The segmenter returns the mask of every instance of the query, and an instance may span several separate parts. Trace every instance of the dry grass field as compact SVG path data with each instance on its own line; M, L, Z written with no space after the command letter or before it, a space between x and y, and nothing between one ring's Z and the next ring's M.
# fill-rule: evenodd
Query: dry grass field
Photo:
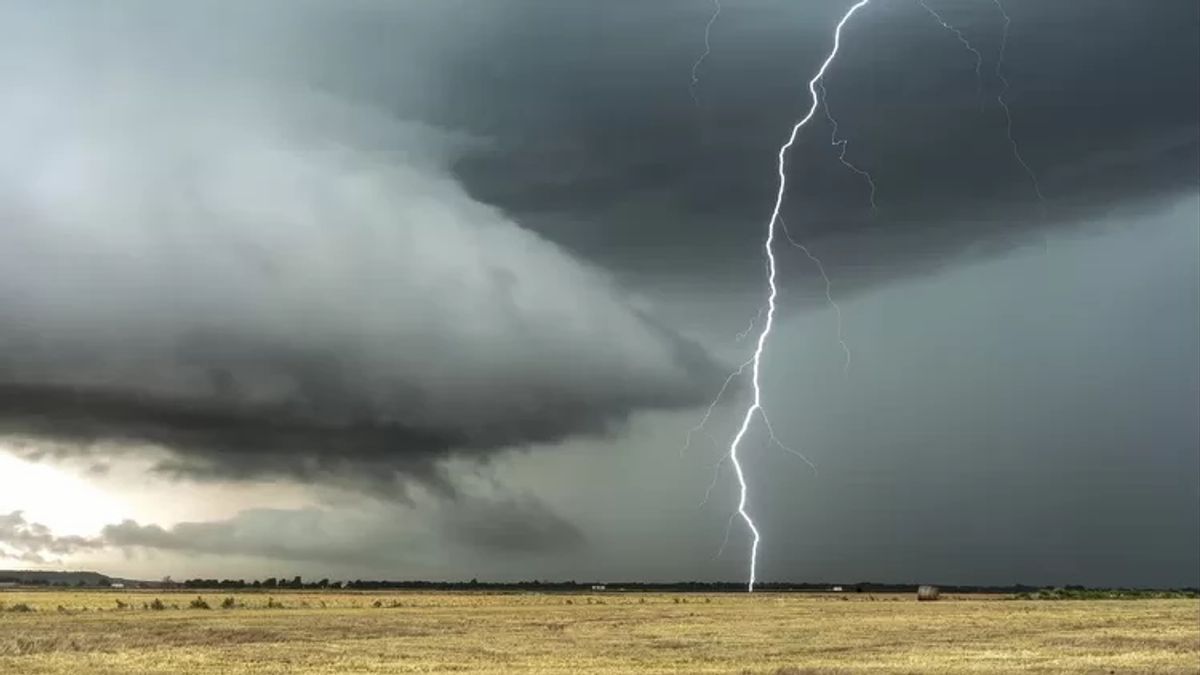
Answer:
M792 674L837 672L972 673L1036 672L1061 673L1200 673L1200 600L1034 601L968 595L919 604L910 596L764 594L744 595L593 594L588 595L302 592L202 594L211 609L189 608L196 593L131 591L0 591L0 673L650 673ZM148 607L157 597L166 609ZM235 606L222 609L226 597Z

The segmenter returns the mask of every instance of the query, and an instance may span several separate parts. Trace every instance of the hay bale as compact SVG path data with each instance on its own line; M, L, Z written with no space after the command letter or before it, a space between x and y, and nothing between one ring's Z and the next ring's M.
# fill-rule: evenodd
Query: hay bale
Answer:
M935 601L939 599L940 593L938 587L929 585L922 585L918 587L917 597L918 601Z

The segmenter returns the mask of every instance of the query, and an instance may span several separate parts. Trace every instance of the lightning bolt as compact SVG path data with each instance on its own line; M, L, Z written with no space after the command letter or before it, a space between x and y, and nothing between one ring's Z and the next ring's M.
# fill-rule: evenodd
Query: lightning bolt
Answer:
M839 343L845 352L845 371L850 367L851 353L844 338L842 312L832 296L832 284L820 260L805 246L793 238L780 214L787 188L786 159L800 132L814 116L821 105L832 128L831 145L840 149L838 160L849 169L863 177L870 188L870 202L874 211L876 186L872 176L846 159L848 140L838 138L838 124L829 109L823 78L840 50L842 31L853 16L872 0L858 0L843 15L834 28L832 48L808 84L811 104L806 114L793 125L787 140L777 151L778 188L763 247L766 259L767 300L765 321L757 337L753 356L728 377L698 425L688 432L688 445L694 433L702 430L731 382L750 367L753 395L727 453L716 463L713 480L706 491L703 504L708 501L722 466L727 460L733 465L739 488L737 510L730 517L717 558L722 554L727 544L733 521L740 516L752 536L747 592L753 592L757 581L758 548L763 537L748 510L749 486L739 454L739 450L757 415L761 417L771 443L799 457L815 470L815 466L802 454L779 441L764 408L760 378L762 361L774 324L778 291L776 283L777 267L774 249L778 226L791 244L802 251L816 266L825 283L826 299L836 313ZM1002 86L996 100L1005 114L1007 134L1015 159L1028 176L1045 214L1045 200L1037 176L1023 156L1014 135L1011 111L1005 97L1011 85L1002 71L1011 21L1000 0L992 0L1004 18L1003 32L994 74ZM921 7L956 38L976 59L977 98L982 96L982 55L970 42L964 33L949 23L924 0L917 0ZM711 52L710 39L711 29L721 11L719 0L714 0L715 10L705 28L705 51L693 65L690 89L697 104L696 88L700 65ZM761 307L747 329L738 335L739 342L751 332L763 312Z
M859 0L840 19L833 32L833 47L808 85L812 104L807 113L793 125L788 140L778 149L778 188L763 247L767 260L767 310L764 324L757 338L755 351L751 360L753 399L743 415L741 424L731 443L728 455L735 472L739 487L737 512L752 535L749 575L747 590L752 593L757 580L758 547L761 541L761 535L747 508L749 488L738 451L757 414L762 415L763 407L760 377L762 358L773 328L778 292L776 281L777 267L774 252L777 225L787 187L786 155L795 143L800 131L814 116L821 100L818 94L818 85L840 50L841 34L844 27L857 11L869 4L871 0Z
M819 471L816 465L806 455L784 443L777 437L765 411L760 411L766 428L768 432L770 444L787 453L796 457L808 465L815 475L819 475ZM730 459L730 455L726 452L717 462L714 466L713 478L706 489L705 494L698 507L704 507L709 500L719 478L721 469L726 461ZM702 429L702 425L693 428L692 434ZM728 533L726 533L726 541L728 538ZM736 512L732 515L736 518Z
M735 342L740 342L746 339L752 330L767 308L764 306L759 308L757 313L750 321L746 329L740 332L735 335Z
M838 159L843 165L853 172L863 177L869 188L869 199L872 212L878 211L875 197L877 189L876 184L871 174L852 163L846 159L848 140L838 138L839 125L829 109L828 98L823 82L818 82L822 104L825 115L831 126L831 145L840 149ZM824 277L823 268L821 272ZM807 255L812 258L811 254Z
M820 475L816 466L807 456L782 442L777 437L766 413L765 410L760 410L760 414L769 437L770 443L776 447L798 458L811 468L815 475Z
M1007 138L1012 150L1013 157L1028 177L1038 200L1042 217L1046 218L1046 201L1036 173L1024 158L1014 134L1012 113L1005 97L1011 86L1003 71L1011 20L1000 0L992 0L1003 19L1003 25L1000 46L993 74L1002 85L995 98L1005 117ZM932 16L935 21L952 34L975 58L976 65L977 91L982 92L982 82L981 73L983 58L981 54L970 42L961 30L948 22L924 0L916 0L921 7Z
M734 520L737 516L737 512L731 514L726 526L722 542L717 552L714 557L714 559L718 559L723 555L728 543L729 537Z
M997 79L1001 82L1002 86L997 95L997 101L1004 112L1006 120L1007 135L1015 158L1029 178L1039 201L1042 217L1046 216L1045 198L1043 194L1036 174L1024 158L1014 135L1012 114L1005 97L1010 87L1010 83L1003 72L1004 62L1011 23L1011 19L1000 0L993 0L1004 21L1001 42L994 72Z
M832 291L832 283L824 268L821 260L811 253L810 249L793 238L784 220L780 219L781 228L786 238L791 245L799 249L808 259L814 263L824 282L825 295L827 302L835 312L837 335L837 339L844 353L843 375L848 375L851 364L852 354L844 334L843 317L841 309L834 299Z
M941 15L926 3L926 0L918 0L919 5L927 12L945 29L951 32L964 47L975 56L975 72L977 84L977 100L982 101L982 73L983 59L982 55L969 41L963 32L943 19Z
M686 436L685 443L680 452L681 459L690 448L693 437L704 429L713 412L722 399L724 394L733 380L744 373L745 369L752 365L752 360L747 360L728 376L719 390L716 396L707 408L705 413L697 424L689 430Z
M722 10L720 0L713 0L714 10L705 27L704 34L704 51L694 63L691 72L691 81L689 85L689 92L695 105L699 107L700 103L697 90L700 81L699 76L699 70L703 62L711 53L711 47L710 40L712 27L718 19Z

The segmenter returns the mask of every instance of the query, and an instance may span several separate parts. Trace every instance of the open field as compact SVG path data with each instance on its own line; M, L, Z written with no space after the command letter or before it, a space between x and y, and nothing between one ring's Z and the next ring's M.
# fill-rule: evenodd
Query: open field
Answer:
M201 593L210 610L188 608L195 591L0 591L0 673L395 673L418 672L505 673L750 673L869 672L950 673L967 672L1200 673L1200 600L1034 601L964 595L921 604L909 596L785 594L725 595L627 594L528 594L301 592ZM220 608L225 598L232 598L233 608ZM167 609L148 608L158 598Z

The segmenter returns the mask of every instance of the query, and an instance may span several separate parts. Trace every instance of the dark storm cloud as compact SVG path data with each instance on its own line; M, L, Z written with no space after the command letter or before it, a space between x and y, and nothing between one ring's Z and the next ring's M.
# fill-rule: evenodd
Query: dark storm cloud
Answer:
M269 476L310 480L339 476L370 484L383 492L396 492L395 472L403 472L442 485L434 464L452 447L465 449L465 436L451 428L441 432L390 424L362 422L324 423L317 417L279 407L237 407L214 397L178 400L166 400L142 394L129 385L123 390L102 389L84 390L53 386L0 385L0 426L13 436L56 441L49 453L76 454L80 447L107 441L106 452L128 452L146 444L179 451L156 466L164 474L212 479ZM18 453L31 459L44 456L48 450L35 444ZM119 444L133 444L134 448L121 448Z
M15 439L41 439L52 443L25 443L17 452L32 459L47 454L78 454L99 443L105 453L138 452L147 446L173 451L155 465L165 475L216 480L271 476L304 480L351 480L386 494L399 495L396 472L419 478L430 486L453 491L436 464L450 454L478 458L505 447L548 442L579 434L601 435L613 431L632 410L694 405L716 381L712 363L698 348L664 332L660 335L677 367L697 374L690 384L673 392L646 381L644 391L623 391L624 383L590 380L544 384L520 382L479 384L511 398L491 404L508 412L494 416L472 409L472 392L461 393L462 409L447 401L442 422L426 400L437 395L431 383L397 375L395 396L381 395L364 383L379 376L337 354L295 354L281 359L282 346L265 345L247 353L212 355L200 363L183 357L154 362L154 368L195 372L202 382L196 390L156 394L153 381L135 377L102 384L74 384L67 368L42 370L22 379L33 380L43 373L57 381L49 384L0 383L0 429ZM246 394L260 377L286 381L289 387L274 400L256 401ZM31 354L17 350L7 354L10 372L22 372L18 359L30 360ZM116 368L104 375L117 376Z
M1075 224L1115 208L1135 209L1197 186L1199 88L1198 7L1190 1L1073 3L1005 2L1012 21L1005 63L1014 133L1047 198L1044 217L1030 181L1013 156L997 97L1003 87L994 73L1003 23L992 2L928 3L964 31L985 58L978 96L974 57L914 1L874 1L846 28L843 51L827 76L829 104L849 142L847 157L876 176L879 212L870 213L864 182L837 162L828 124L820 112L790 155L791 188L785 212L795 231L830 256L841 289L860 288L1026 242L1047 228ZM467 127L485 128L507 141L466 155L457 167L474 195L512 210L546 235L622 269L646 274L706 277L720 271L755 278L758 243L775 191L774 153L793 120L807 107L806 81L829 47L829 29L849 2L778 3L747 1L728 3L713 31L713 53L702 65L698 110L686 90L709 5L681 2L575 8L504 32L465 56L470 85L452 90L489 100L489 106L451 106Z
M0 217L7 246L0 250L0 435L51 442L51 451L154 447L171 453L159 468L172 473L214 478L368 476L384 487L397 472L439 482L434 464L453 453L482 458L501 449L608 432L637 410L696 406L720 376L704 350L674 333L604 273L468 195L447 168L455 156L482 140L411 117L433 107L428 81L446 61L440 42L426 38L404 43L395 60L422 63L433 75L402 68L394 80L355 84L352 92L317 87L323 71L295 41L329 34L333 43L362 27L358 11L377 11L371 2L334 11L327 3L303 3L277 25L270 2L245 9L219 4L220 27L188 10L133 3L116 7L30 4L3 9L0 134L7 152L0 162ZM408 116L355 94L385 84ZM411 6L406 16L430 31L447 20L441 13ZM361 66L328 46L326 67L343 76ZM366 73L392 72L386 63L367 63ZM339 21L322 29L329 11Z
M501 448L611 430L638 409L695 406L713 392L720 376L704 352L673 334L590 261L625 273L676 275L717 287L733 276L760 282L759 241L774 189L774 150L805 102L804 82L829 46L829 28L849 3L727 2L703 68L697 109L686 91L710 6L702 2L305 2L247 3L12 4L0 12L0 137L6 150L0 170L0 432L70 447L155 445L173 451L161 469L196 476L368 474L388 481L393 469L438 482L436 461L456 452L480 458ZM1197 9L1194 2L1113 0L1088 5L1008 0L1013 21L1006 65L1016 134L1049 199L1044 219L1007 142L993 72L1001 22L992 2L930 3L963 28L985 56L980 101L971 56L914 2L877 0L847 29L844 55L829 73L828 91L852 160L876 174L880 212L869 214L861 181L838 164L821 115L793 152L787 218L793 232L816 245L844 293L1021 243L1037 231L1195 187L1197 179Z

